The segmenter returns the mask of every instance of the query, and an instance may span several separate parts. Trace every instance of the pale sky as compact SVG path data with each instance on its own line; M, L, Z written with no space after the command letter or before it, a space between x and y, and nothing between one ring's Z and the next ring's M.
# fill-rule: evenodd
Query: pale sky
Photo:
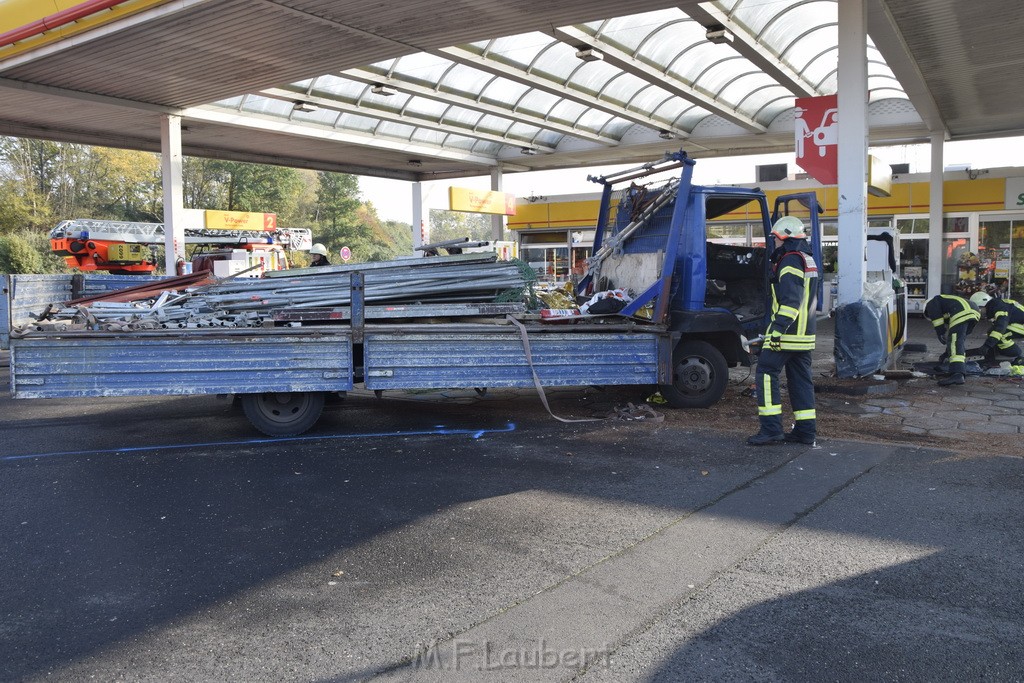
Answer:
M519 197L536 196L551 197L556 195L600 192L600 186L586 180L587 175L603 175L628 166L607 166L564 170L506 174L503 179L503 190ZM1024 165L1024 137L946 143L944 147L944 166L969 164L973 169L992 168ZM703 185L755 183L755 166L766 164L789 163L791 173L797 172L793 153L724 158L698 159L694 171L694 182ZM362 198L372 202L383 219L412 223L411 183L363 176L359 178ZM872 147L870 152L888 164L909 163L911 173L930 172L930 145ZM424 209L448 209L448 187L453 186L485 190L490 188L490 176L481 176L423 183Z

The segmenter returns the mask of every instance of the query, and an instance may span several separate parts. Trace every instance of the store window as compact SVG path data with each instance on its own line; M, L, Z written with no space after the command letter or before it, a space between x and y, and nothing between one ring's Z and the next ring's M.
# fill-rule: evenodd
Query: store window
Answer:
M981 219L979 226L979 244L978 255L985 285L995 294L1019 300L1024 297L1024 218L1009 217L990 220Z
M941 276L941 293L950 294L974 291L970 281L973 267L968 253L970 249L969 218L965 216L948 216L943 219L942 260L939 265ZM924 298L930 266L928 257L929 217L896 217L895 226L900 235L900 258L901 272L908 285L908 298Z
M942 293L969 296L981 287L979 260L972 249L969 231L969 218L965 216L948 216L943 218L943 250Z
M519 233L520 255L536 272L539 281L543 283L561 284L568 281L578 282L586 274L587 260L593 253L595 230L586 228L551 231L534 231Z

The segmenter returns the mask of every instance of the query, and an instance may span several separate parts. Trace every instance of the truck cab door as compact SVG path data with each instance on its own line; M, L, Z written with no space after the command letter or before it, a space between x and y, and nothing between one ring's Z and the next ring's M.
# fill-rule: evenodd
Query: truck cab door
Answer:
M813 257L819 269L819 275L817 283L817 301L816 310L820 313L823 309L823 296L824 278L821 272L822 264L821 230L819 216L824 212L824 208L820 205L814 192L787 194L776 198L771 220L772 226L781 216L794 215L803 218L807 213L807 221L810 227L809 241L811 245ZM770 233L766 237L767 254L771 255L775 247L774 240Z

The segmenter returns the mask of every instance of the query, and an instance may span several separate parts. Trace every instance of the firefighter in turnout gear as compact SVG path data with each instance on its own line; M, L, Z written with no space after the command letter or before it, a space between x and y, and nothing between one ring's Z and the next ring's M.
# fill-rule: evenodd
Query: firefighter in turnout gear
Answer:
M927 301L923 315L932 322L939 341L947 347L939 362L948 359L950 375L937 383L941 386L960 385L965 384L965 344L967 335L971 332L981 316L977 308L970 301L958 296L941 294Z
M971 296L970 302L979 308L984 317L992 321L992 326L981 348L976 351L988 360L995 360L996 354L1011 358L1014 365L1024 365L1024 356L1019 346L1015 343L1015 339L1024 339L1024 305L1014 300L995 298L984 292L977 292Z
M328 257L328 252L325 246L321 243L315 243L310 250L311 260L310 267L319 267L331 265Z
M775 223L771 233L780 243L771 256L773 272L770 285L771 301L771 320L766 333L757 366L756 379L760 428L758 433L748 438L747 445L758 446L781 442L792 442L813 445L816 437L816 419L811 357L815 344L815 313L818 273L802 220L793 216L784 216ZM780 372L785 369L791 405L795 420L794 429L789 433L783 432L780 384Z

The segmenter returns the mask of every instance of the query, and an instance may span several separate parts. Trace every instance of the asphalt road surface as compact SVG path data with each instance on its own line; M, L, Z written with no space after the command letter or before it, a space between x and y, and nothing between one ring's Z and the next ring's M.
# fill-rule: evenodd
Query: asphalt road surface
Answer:
M293 440L259 438L232 404L209 397L72 401L12 401L4 395L0 466L0 679L242 681L467 680L1019 680L1024 678L1024 460L1018 457L966 457L914 449L824 441L818 447L748 449L732 434L693 430L677 412L661 423L557 423L530 401L395 400L354 397L333 407L310 434ZM565 414L588 415L608 397L568 393L554 405Z

